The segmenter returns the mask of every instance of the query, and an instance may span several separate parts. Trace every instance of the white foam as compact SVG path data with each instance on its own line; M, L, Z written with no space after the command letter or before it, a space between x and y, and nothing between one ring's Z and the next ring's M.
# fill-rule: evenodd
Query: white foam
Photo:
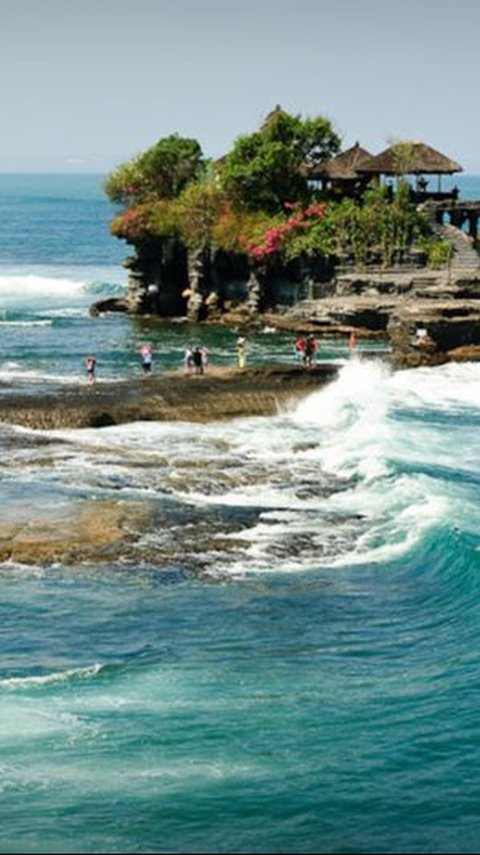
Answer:
M87 304L102 294L114 294L123 293L125 286L121 284L116 270L108 268L97 268L82 267L78 268L40 268L32 270L10 270L0 267L0 313L13 308L27 306L30 312L43 305L51 309L63 305L64 309L73 310L83 303ZM9 320L4 316L3 320Z
M52 298L79 296L83 294L86 282L78 281L68 278L41 276L35 274L7 275L0 275L0 304L5 300L18 300L27 301L41 297Z
M390 373L384 364L373 362L365 362L354 358L341 369L338 379L307 398L298 405L291 417L295 422L312 427L340 429L349 424L361 413L373 411L382 415L385 411L385 385Z
M244 542L243 557L226 568L228 573L276 572L324 565L386 561L415 548L428 531L461 518L462 506L472 527L476 486L474 474L479 469L478 441L471 417L478 409L478 399L472 389L480 378L480 365L462 365L394 374L381 363L352 359L344 366L337 381L308 396L295 410L269 419L255 418L205 425L145 422L94 430L48 432L70 440L79 451L55 465L55 478L67 485L71 483L94 492L103 484L107 490L114 475L115 487L149 497L166 489L181 501L202 506L217 505L263 509L251 527L231 536ZM298 556L289 551L288 537L306 535L307 548ZM459 427L458 442L451 440L456 421L448 416L466 409L470 418ZM153 465L129 470L131 459L148 461ZM471 447L459 458L461 440L470 437ZM337 478L343 477L341 492L335 489ZM459 468L465 468L465 478L457 477ZM188 479L188 465L192 465L192 481Z
M480 404L480 363L449 363L433 368L418 368L399 372L392 376L390 385L392 391L405 406L418 406L433 407L440 410L454 410L460 407L473 407L478 408Z
M292 420L310 431L315 430L321 445L321 450L315 453L324 468L338 475L347 476L357 474L364 478L374 479L388 473L385 451L390 441L390 426L387 420L388 408L388 385L390 373L386 367L379 363L364 362L354 359L341 370L338 380L302 401L292 415Z
M49 674L35 676L6 678L0 681L0 689L11 689L40 687L52 684L63 683L73 680L81 680L90 679L98 675L103 666L98 664L81 668L75 668L60 672L53 672Z
M25 368L17 363L10 361L0 366L0 380L7 383L18 382L36 383L45 382L49 382L61 385L75 385L81 382L85 383L85 378L79 374L77 375L68 375L54 374Z
M0 320L0 326L17 327L28 327L51 326L53 321L49 320L25 321L9 320Z

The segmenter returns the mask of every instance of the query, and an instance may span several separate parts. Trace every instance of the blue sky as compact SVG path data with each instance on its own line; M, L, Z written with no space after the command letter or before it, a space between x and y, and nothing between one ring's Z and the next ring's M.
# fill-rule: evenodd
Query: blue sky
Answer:
M0 171L78 171L107 172L171 132L198 139L206 156L218 157L230 148L238 134L253 132L276 104L302 117L327 116L341 135L345 149L356 141L375 154L397 139L422 140L462 163L465 172L480 172L480 114L477 104L479 74L480 0L456 0L455 4L436 0L201 0L0 0Z

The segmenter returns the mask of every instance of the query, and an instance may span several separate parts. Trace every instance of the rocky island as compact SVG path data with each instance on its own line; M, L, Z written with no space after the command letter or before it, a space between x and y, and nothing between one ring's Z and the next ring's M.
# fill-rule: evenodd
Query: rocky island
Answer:
M129 275L126 297L102 301L91 307L92 314L121 310L133 315L184 316L192 323L222 323L253 328L268 324L280 329L336 336L355 331L359 338L385 338L391 343L393 364L400 368L480 358L478 221L480 202L460 200L457 186L442 192L439 178L461 171L460 164L423 143L398 142L375 157L358 144L340 153L340 139L325 118L304 120L275 107L255 134L239 137L230 152L215 162L205 160L197 141L172 135L110 174L105 189L111 200L123 208L111 225L112 235L126 241L135 251L125 262ZM438 176L438 190L430 192L426 176Z

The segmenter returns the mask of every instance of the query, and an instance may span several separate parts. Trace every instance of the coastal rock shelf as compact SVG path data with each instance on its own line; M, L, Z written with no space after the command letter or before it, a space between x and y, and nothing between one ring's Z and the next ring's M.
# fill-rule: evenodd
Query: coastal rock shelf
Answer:
M252 366L241 370L233 368L213 368L203 376L187 375L177 372L115 383L102 384L58 391L40 396L31 394L9 396L0 402L0 421L30 428L48 430L69 428L102 427L137 421L169 421L176 420L204 422L235 417L257 415L266 416L276 414L281 407L335 379L338 374L338 365L324 363L307 370L302 366Z
M302 301L277 320L274 315L267 315L263 321L282 329L305 330L320 335L346 335L351 328L356 329L359 338L384 338L389 340L391 347L391 362L397 368L408 368L423 365L436 365L450 361L478 361L480 357L480 277L477 273L448 275L444 272L426 272L421 275L400 274L350 275L338 280L337 289L342 295L318 300ZM420 340L417 336L417 330L425 330L425 338Z
M118 560L118 556L129 557L140 532L146 525L149 519L149 508L140 503L97 501L80 503L69 516L50 518L38 514L28 519L0 523L0 561L12 561L27 565L59 561L67 565L83 562L94 562Z

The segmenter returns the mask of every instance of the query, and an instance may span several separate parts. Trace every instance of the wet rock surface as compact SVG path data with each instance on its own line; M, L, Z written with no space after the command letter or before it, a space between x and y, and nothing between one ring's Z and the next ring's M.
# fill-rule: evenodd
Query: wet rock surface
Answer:
M184 421L205 422L243 416L274 415L280 407L334 380L338 374L338 366L326 363L307 370L301 366L252 366L241 370L233 368L216 368L203 375L187 375L177 372L115 383L93 385L67 390L63 389L40 396L36 394L11 395L0 401L0 422L19 425L30 428L47 430L68 428L101 427L137 421Z
M151 518L151 512L147 504L130 502L85 501L63 514L44 515L40 512L28 518L0 523L0 561L8 561L28 565L57 562L67 565L89 562L106 562L128 557L140 535L141 530L147 526Z

